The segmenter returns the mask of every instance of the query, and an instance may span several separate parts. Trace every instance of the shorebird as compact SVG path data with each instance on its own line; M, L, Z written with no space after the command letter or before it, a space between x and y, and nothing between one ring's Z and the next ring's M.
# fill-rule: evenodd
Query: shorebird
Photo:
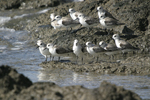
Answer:
M59 61L60 59L61 58L59 57L64 56L69 53L72 53L73 51L69 49L58 46L51 43L48 43L47 45L47 49L48 48L50 53L51 53L52 56L57 56L58 58Z
M45 62L47 62L47 58L50 57L51 60L51 55L49 51L46 47L46 44L43 43L42 40L38 40L37 43L37 47L38 45L37 49L38 47L40 52L45 58Z
M102 41L100 41L99 44L102 48L106 50L106 53L104 54L111 55L119 53L120 50L118 49L116 45L112 44L107 44L106 42Z
M113 18L109 17L108 18L105 14L101 16L100 19L100 24L106 28L112 28L120 25L124 25L124 23L117 22L119 21Z
M115 43L117 47L118 48L122 50L124 52L136 50L137 50L139 49L133 46L129 43L124 40L120 39L120 38L119 34L115 34L111 37L115 40Z
M78 15L81 14L83 14L74 10L76 9L70 8L69 11L70 15L73 20L77 20L78 22Z
M104 14L101 15L99 19L100 24L105 27L105 32L106 30L106 28L112 29L113 28L120 25L124 25L124 23L120 23L118 20L111 17L107 17L104 11ZM108 36L110 33L111 32L108 32Z
M104 8L100 6L98 7L97 8L99 18L101 18L101 16L105 15L107 17L115 19L112 15L113 14L110 14L107 10L103 9Z
M87 27L89 30L89 28L97 25L98 23L99 25L99 20L100 19L96 18L89 17L83 14L79 14L78 16L80 24L82 24L83 27Z
M76 26L80 24L78 21L74 20L70 19L72 18L64 17L59 16L61 15L56 15L58 16L55 16L55 20L57 21L60 26L61 24L61 27L63 27L67 28L67 32L69 27L70 28L71 28L72 31L72 27Z
M76 56L76 63L78 58L78 57L82 57L82 65L83 63L83 54L84 50L82 49L84 49L81 45L81 43L80 45L77 39L75 39L73 45L73 52Z
M88 53L94 56L94 58L97 57L96 63L97 61L98 63L99 54L104 53L106 50L102 48L99 46L93 44L89 41L90 42L86 42L86 47L88 48L86 48Z
M54 29L58 29L56 28L60 29L61 27L61 25L56 22L58 21L54 20L55 18L55 13L51 13L53 14L50 14L51 21L51 25Z
M117 45L109 44L105 43L107 42L102 41L98 43L100 44L99 45L104 49L110 51L114 51L119 49L115 46Z

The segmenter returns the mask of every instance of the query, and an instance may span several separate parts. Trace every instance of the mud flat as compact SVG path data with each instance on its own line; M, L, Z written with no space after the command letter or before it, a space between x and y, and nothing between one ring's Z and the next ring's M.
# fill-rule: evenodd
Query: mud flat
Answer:
M139 51L134 51L126 54L126 59L121 60L117 57L122 57L122 55L120 54L113 55L115 59L119 60L120 63L108 61L107 60L100 63L92 63L90 64L88 63L84 65L77 65L72 63L50 62L46 64L42 62L41 66L46 67L56 66L60 68L66 64L66 66L70 66L70 69L74 69L76 71L83 71L92 72L94 71L100 73L114 73L137 74L141 74L148 75L149 71L149 63L148 58L149 60L150 44L150 23L149 25L150 19L150 13L148 9L150 9L150 2L148 1L143 1L139 0L133 1L128 0L124 1L117 1L109 0L99 1L95 0L89 1L91 0L84 0L86 1L78 2L64 3L59 3L56 7L52 6L51 10L34 18L34 19L28 22L27 21L27 25L24 29L29 31L31 36L31 39L35 44L38 39L41 39L46 43L52 42L58 45L63 46L67 46L70 48L72 48L74 38L79 40L81 44L86 45L84 44L88 41L94 42L92 43L97 44L102 40L107 42L108 43L114 43L114 40L112 38L112 34L116 34L116 33L120 34L121 38L132 44L135 48L136 47L140 49ZM73 28L73 31L71 31L67 32L66 29L60 29L54 30L50 24L50 17L49 19L50 14L55 12L55 13L60 15L63 16L70 16L68 12L68 8L73 8L78 11L82 12L87 15L93 17L98 18L97 9L97 8L100 4L104 8L108 10L113 16L121 22L126 24L124 26L120 26L115 28L111 31L111 35L106 35L108 34L100 24L99 25L94 27L88 32L87 28L81 27L83 28L79 28L79 26ZM9 27L17 30L22 29L17 26L21 26L21 23L17 23L16 25L10 26ZM105 58L105 55L100 58ZM18 6L22 8L23 5ZM30 1L34 3L36 1ZM29 2L29 1L24 2L26 3ZM39 8L43 6L39 6L38 8ZM35 8L37 7L32 7Z
M104 73L125 74L130 74L149 75L150 68L149 67L149 63L150 41L150 15L148 9L150 9L149 5L150 3L147 1L143 1L139 0L133 1L128 0L126 1L115 1L111 0L99 1L96 0L90 1L87 0L82 2L77 2L67 3L54 7L49 11L46 13L36 17L32 21L28 23L27 27L25 29L31 32L31 38L35 43L37 39L41 39L46 43L52 42L58 45L63 46L67 46L70 48L72 48L74 38L79 40L81 44L85 45L86 41L90 41L96 44L103 40L109 43L114 43L114 40L112 39L112 35L107 35L108 33L103 30L104 28L100 25L97 26L92 28L89 32L89 35L87 28L83 28L78 29L79 26L73 28L73 31L67 32L66 29L54 30L50 24L50 20L51 21L49 17L51 13L56 12L54 13L59 14L62 16L68 16L69 18L68 10L69 8L73 8L78 11L82 12L87 15L90 16L94 17L98 17L96 10L98 6L102 6L106 9L117 19L121 22L125 23L126 25L125 26L121 26L114 28L115 29L111 31L111 34L116 34L116 33L120 34L121 38L127 41L133 45L133 46L138 48L141 50L137 51L134 51L126 54L127 57L125 59L121 60L120 59L121 56L122 58L122 54L117 54L113 56L116 60L120 60L119 62L120 63L105 60L99 63L90 63L92 64L87 63L83 65L78 65L71 62L72 63L52 62L48 62L46 65L45 63L39 64L44 67L54 68L58 67L59 68L70 69L75 71L79 71ZM101 56L102 60L103 59L107 58L105 56Z
M80 61L78 65L74 60L70 62L65 62L65 60L62 60L62 62L54 61L50 61L46 63L41 63L40 66L46 68L51 69L51 70L55 68L66 69L72 70L76 72L93 72L101 74L115 74L128 75L132 74L137 75L149 75L150 71L150 67L149 69L150 63L149 64L150 57L146 57L138 55L137 57L137 55L130 57L128 57L124 60L117 60L119 61L110 60L106 59L105 54L104 56L100 56L104 59L97 63L92 61L85 61L83 65Z
M32 83L28 78L21 74L20 74L14 69L8 66L0 66L0 99L5 100L34 100L32 99L41 100L45 99L48 100L52 99L63 100L86 100L108 100L112 99L115 100L141 100L141 98L136 94L131 91L124 89L123 87L117 86L108 82L104 81L101 84L99 88L93 89L88 89L81 86L74 86L60 87L57 85L53 83L47 82L42 82Z

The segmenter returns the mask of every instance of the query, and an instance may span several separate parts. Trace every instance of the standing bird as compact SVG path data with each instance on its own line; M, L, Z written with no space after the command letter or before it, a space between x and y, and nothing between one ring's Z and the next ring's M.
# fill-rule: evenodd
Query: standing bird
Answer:
M103 9L104 8L100 6L98 7L97 8L99 18L101 18L101 16L105 15L107 17L115 19L112 15L113 14L110 14L107 10Z
M100 19L100 24L105 27L108 28L112 28L120 25L124 25L124 23L119 23L118 20L114 19L115 18L107 17L105 14L101 16Z
M55 29L60 29L61 27L61 25L56 22L58 21L54 20L55 18L55 13L51 13L53 14L50 14L51 22L51 26Z
M69 49L58 46L51 43L49 43L48 42L47 47L49 50L49 51L52 55L53 56L57 56L58 57L58 61L59 61L61 56L65 56L69 53L72 53L73 51Z
M55 15L55 19L60 26L61 24L61 27L63 27L67 28L67 32L69 27L70 28L71 28L72 31L72 27L79 25L79 22L71 19L71 18L66 17L62 17L59 15L57 15L56 17Z
M109 44L105 43L107 42L102 41L98 43L100 44L99 45L104 49L108 51L114 51L119 49L115 46L117 45Z
M80 24L84 27L87 27L89 29L92 27L98 25L99 24L99 20L100 19L96 18L89 17L83 14L79 14L78 16ZM89 30L89 31L90 31L91 30Z
M107 17L105 13L102 15L101 15L99 20L100 24L106 28L110 28L108 29L113 28L120 25L124 25L124 23L121 23L117 20L113 18L109 17ZM108 32L108 36L110 33L111 32Z
M51 55L49 51L46 47L46 44L43 43L42 40L38 40L37 43L40 53L45 57L45 62L47 62L47 58L50 57L51 60Z
M120 39L120 38L119 34L115 34L111 37L115 40L115 43L117 47L118 48L122 50L124 52L122 53L129 51L138 50L138 48L136 48L129 43L124 40Z
M76 9L70 8L69 11L70 15L73 20L77 20L78 22L78 15L81 14L83 14L74 10Z
M78 57L82 57L82 65L83 63L83 49L84 49L81 45L81 43L80 45L77 39L75 39L73 45L73 52L76 56L76 63L78 58Z
M69 11L70 15L72 19L78 21L79 23L79 20L78 15L80 14L84 14L76 11L74 10L76 9L70 8ZM80 27L78 29L82 26L80 23Z
M99 45L108 52L105 53L105 54L110 55L116 54L119 53L120 50L118 49L116 45L112 44L107 44L106 42L102 41L98 43L100 44Z
M96 56L96 59L97 57L96 62L98 62L99 54L106 52L104 51L107 51L99 46L97 46L93 44L90 42L86 42L86 47L88 48L86 48L88 53L94 56L94 59Z

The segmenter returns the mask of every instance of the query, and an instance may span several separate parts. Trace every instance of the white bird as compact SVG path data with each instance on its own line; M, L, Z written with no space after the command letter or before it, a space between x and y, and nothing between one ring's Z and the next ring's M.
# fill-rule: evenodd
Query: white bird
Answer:
M112 15L113 14L111 14L106 10L102 8L104 7L100 6L98 7L97 8L99 18L101 18L101 16L105 15L107 17L112 18L116 20Z
M97 57L96 63L97 61L98 63L99 54L104 53L106 50L102 48L99 46L95 45L90 42L86 42L87 52L95 57Z
M113 18L109 17L108 18L105 14L101 16L100 19L100 24L106 28L113 28L120 25L124 25L124 23L117 22L119 21Z
M135 50L137 50L139 49L133 46L129 43L124 40L120 39L120 38L119 34L115 34L111 37L115 40L115 43L117 47L118 48L122 50L123 52Z
M40 53L45 57L45 62L47 62L47 58L50 57L51 59L51 55L49 51L46 47L46 45L41 41L43 40L38 40L37 43Z
M81 14L83 14L74 10L76 9L70 8L69 11L70 15L73 20L78 20L78 15Z
M100 44L99 45L104 49L108 51L114 51L119 49L115 46L117 45L109 44L105 43L107 42L102 41L98 43Z
M67 28L68 31L68 28L71 28L72 31L72 27L74 27L80 24L78 23L80 22L70 19L72 18L64 17L59 16L61 15L56 15L58 16L55 16L55 20L57 21L60 26L61 24L61 27L63 27Z
M74 52L72 50L58 46L51 43L48 43L47 45L47 49L48 48L50 53L51 53L52 56L57 56L58 58L59 61L61 56L66 56L66 54Z
M95 26L99 24L99 20L100 19L96 18L89 17L83 14L79 14L78 16L80 24L82 24L83 27L85 27L89 28L93 26Z
M51 13L53 14L50 14L51 22L51 26L55 29L60 29L61 27L61 25L56 22L58 21L54 20L55 18L55 13Z
M82 57L82 64L83 62L83 49L84 49L81 45L81 43L80 45L77 39L75 39L73 45L73 52L76 56L76 63L78 58L78 57Z
M102 48L106 50L106 53L104 54L111 55L119 53L120 50L118 49L116 45L112 44L107 44L106 42L102 41L100 41L99 44Z

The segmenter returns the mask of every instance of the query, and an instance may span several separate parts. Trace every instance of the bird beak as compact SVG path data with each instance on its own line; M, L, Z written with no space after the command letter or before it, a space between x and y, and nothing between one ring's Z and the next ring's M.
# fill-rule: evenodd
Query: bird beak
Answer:
M38 46L35 48L38 49L40 47Z
M79 21L79 18L74 19L77 21Z
M53 19L52 22L56 20L57 19Z
M48 49L49 48L45 47L44 50Z

